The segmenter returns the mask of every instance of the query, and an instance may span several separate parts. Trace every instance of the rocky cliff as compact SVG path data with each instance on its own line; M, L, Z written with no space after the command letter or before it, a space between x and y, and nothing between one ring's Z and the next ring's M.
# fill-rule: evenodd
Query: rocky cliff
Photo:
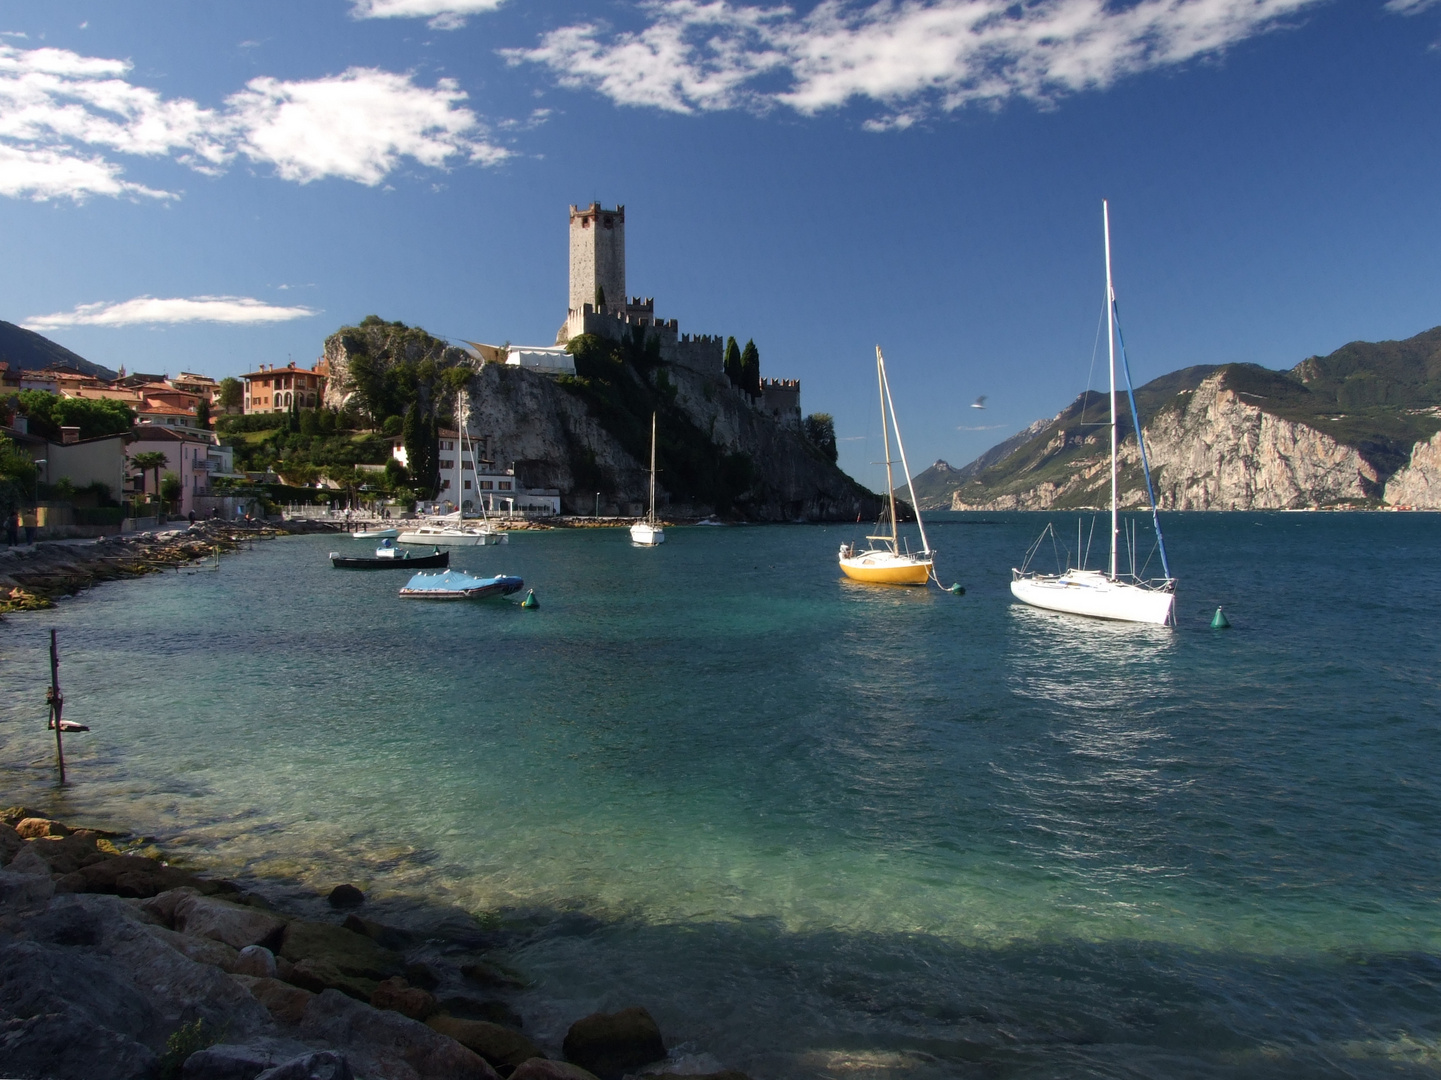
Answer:
M1169 509L1278 509L1308 507L1401 505L1441 510L1441 327L1401 342L1353 342L1327 357L1310 357L1286 373L1246 364L1191 368L1162 377L1136 390L1159 503ZM970 475L951 492L954 509L1044 509L1102 506L1110 501L1106 396L1089 391L1048 421L1039 422L964 468L935 480ZM1120 421L1120 496L1127 506L1145 502L1144 480L1129 410Z
M461 378L469 398L470 428L488 458L504 469L513 466L522 486L560 491L563 512L592 514L599 494L600 511L627 516L642 512L647 496L651 414L658 422L658 502L663 513L698 517L716 513L751 520L854 520L879 513L879 499L845 474L795 427L776 420L717 371L714 376L658 359L652 351L592 339L575 342L576 376L555 376L497 363L484 363L421 332L376 321L330 335L324 355L331 371L326 404L341 407L389 397L388 403L367 408L377 415L394 415L406 408L405 385L421 385L411 396L448 416L450 406L439 388Z

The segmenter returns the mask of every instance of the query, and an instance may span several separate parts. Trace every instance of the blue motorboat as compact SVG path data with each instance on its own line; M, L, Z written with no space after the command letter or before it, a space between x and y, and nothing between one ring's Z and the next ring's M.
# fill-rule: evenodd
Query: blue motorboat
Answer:
M518 591L524 587L523 579L515 576L501 575L489 578L482 578L458 570L448 569L441 573L416 573L398 593L402 597L447 600L474 599L509 595Z

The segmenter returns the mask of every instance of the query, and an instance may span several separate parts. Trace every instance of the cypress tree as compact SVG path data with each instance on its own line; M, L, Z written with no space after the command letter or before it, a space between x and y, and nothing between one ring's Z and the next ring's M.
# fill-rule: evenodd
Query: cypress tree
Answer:
M760 362L757 348L752 340L748 340L741 354L740 362L741 372L741 388L752 397L760 396Z
M418 483L422 481L424 473L424 441L425 427L416 402L412 402L405 412L402 427L402 441L406 454L409 474L416 479Z
M598 312L604 312L606 300L603 286L598 284L596 288L595 299L595 307Z
M741 352L734 336L728 338L724 354L723 370L733 386L739 387L741 383Z

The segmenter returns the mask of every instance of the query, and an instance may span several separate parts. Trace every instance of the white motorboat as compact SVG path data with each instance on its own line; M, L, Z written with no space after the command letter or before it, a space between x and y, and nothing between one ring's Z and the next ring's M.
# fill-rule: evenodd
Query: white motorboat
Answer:
M429 524L402 531L397 539L403 544L465 546L484 546L508 543L509 538L507 533L489 526L442 525Z
M653 423L650 468L649 508L645 518L631 526L629 531L632 543L643 546L655 546L665 542L664 528L657 521L655 510L656 494L656 445L657 417L653 412Z
M1031 572L1028 565L1041 545L1038 539L1021 568L1013 569L1012 592L1018 600L1040 608L1107 619L1163 625L1174 622L1174 594L1176 579L1170 574L1142 431L1120 329L1111 269L1108 203L1103 202L1110 394L1111 537L1108 572L1072 567L1053 575ZM1135 537L1128 528L1131 563L1130 574L1118 573L1120 523L1118 511L1118 440L1116 394L1116 347L1118 343L1136 437L1139 447L1163 577L1149 580L1137 572ZM1049 523L1042 533L1042 539L1053 530ZM1077 560L1082 560L1078 545Z
M353 539L374 539L378 540L389 539L396 539L399 535L399 529L395 527L383 527L379 528L361 528L349 533Z

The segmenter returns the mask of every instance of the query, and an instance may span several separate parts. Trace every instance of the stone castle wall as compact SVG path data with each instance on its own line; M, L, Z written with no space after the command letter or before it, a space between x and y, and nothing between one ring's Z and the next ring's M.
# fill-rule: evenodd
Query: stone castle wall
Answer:
M779 422L797 428L801 427L802 419L800 401L800 381L795 379L776 379L762 378L761 383L761 408Z

